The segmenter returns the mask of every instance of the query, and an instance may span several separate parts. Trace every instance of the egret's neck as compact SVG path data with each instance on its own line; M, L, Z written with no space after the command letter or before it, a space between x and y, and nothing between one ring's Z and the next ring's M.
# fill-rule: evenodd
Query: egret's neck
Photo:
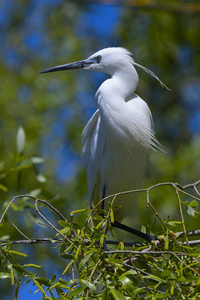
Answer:
M97 98L100 94L106 98L115 101L116 98L120 98L123 101L127 101L134 93L136 89L139 80L138 75L134 67L132 66L127 66L129 67L124 66L117 70L112 74L110 79L106 80L100 87L97 92Z
M120 95L126 100L128 98L134 93L138 84L139 78L137 73L134 67L132 66L131 65L128 69L124 68L121 69L112 76L112 78L115 82L115 83L119 90Z

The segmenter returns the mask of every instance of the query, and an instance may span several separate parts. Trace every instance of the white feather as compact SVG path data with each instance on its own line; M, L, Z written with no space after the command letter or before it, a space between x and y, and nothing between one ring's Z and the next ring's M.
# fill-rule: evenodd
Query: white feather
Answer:
M138 83L138 75L133 65L133 61L128 50L121 48L108 48L97 52L88 59L92 59L99 55L101 56L101 63L92 65L86 68L96 70L110 74L111 78L103 82L96 94L96 100L99 108L88 122L83 132L83 158L87 171L88 188L89 192L90 202L96 204L102 199L104 188L106 192L106 196L117 193L140 188L146 167L150 148L155 149L161 147L155 138L151 113L147 104L138 96L134 92ZM135 206L136 194L119 195L114 203L122 206L115 214L116 220L120 221L126 216L132 215Z

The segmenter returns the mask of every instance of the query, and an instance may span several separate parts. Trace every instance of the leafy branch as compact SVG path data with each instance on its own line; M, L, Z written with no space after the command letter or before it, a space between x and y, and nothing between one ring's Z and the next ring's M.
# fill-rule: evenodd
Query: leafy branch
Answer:
M109 230L113 235L112 224L115 209L114 202L119 193L105 198L106 202L110 200L110 207L108 212L103 218L99 216L96 209L90 210L82 209L72 212L69 220L49 202L30 195L19 195L12 198L6 207L0 219L0 223L3 223L5 217L16 201L34 201L32 208L44 223L40 224L49 228L57 235L53 237L29 237L13 223L13 226L24 239L14 241L2 239L0 247L4 271L0 276L1 279L9 277L13 286L16 282L16 300L20 286L26 277L25 283L32 282L42 294L42 299L56 299L55 293L62 299L73 299L77 297L81 299L134 299L138 299L142 297L154 299L160 298L177 299L191 299L200 294L198 280L200 273L200 252L194 245L198 245L200 240L188 240L192 237L200 235L200 229L187 231L182 206L190 207L186 210L192 218L198 212L199 192L200 179L194 183L183 186L177 183L160 183L145 189L124 192L119 194L129 193L146 193L147 204L160 222L162 229L157 236L157 240L153 241L150 245L145 242L125 242L109 240ZM19 263L18 256L22 260L27 259L27 254L11 248L19 245L44 244L57 245L60 250L60 258L66 263L61 278L57 279L55 274L49 279L30 272L29 267L39 271L41 267L34 263ZM163 220L150 200L151 190L171 186L174 190L177 197L183 230L176 232L172 231L172 224L175 228L181 222ZM83 215L86 219L85 224L82 226L72 220L75 215ZM45 207L57 217L57 225L52 224L56 221L51 220L48 213L43 212ZM107 250L104 251L102 245L103 241L102 236L107 238ZM182 201L181 195L185 194L191 201ZM106 220L106 230L102 225ZM68 279L64 278L67 274Z

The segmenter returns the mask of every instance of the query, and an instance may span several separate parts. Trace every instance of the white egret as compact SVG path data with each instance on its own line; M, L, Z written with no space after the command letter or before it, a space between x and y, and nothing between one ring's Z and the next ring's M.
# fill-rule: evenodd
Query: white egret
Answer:
M87 169L87 178L90 203L95 205L102 199L109 195L140 188L147 164L150 149L161 148L154 135L152 116L148 106L135 92L139 80L138 75L134 66L140 67L158 80L162 86L166 87L154 73L134 61L129 51L120 47L111 47L99 51L92 55L87 59L47 69L39 73L45 73L73 69L78 69L95 70L109 74L111 77L103 82L97 91L95 97L98 108L85 127L83 131L83 146L82 148L84 164ZM113 226L126 230L150 241L155 238L134 229L119 223L125 217L129 216L133 217L136 199L137 197L136 193L118 195L114 204L122 206L115 212L115 221ZM103 208L106 209L106 202Z

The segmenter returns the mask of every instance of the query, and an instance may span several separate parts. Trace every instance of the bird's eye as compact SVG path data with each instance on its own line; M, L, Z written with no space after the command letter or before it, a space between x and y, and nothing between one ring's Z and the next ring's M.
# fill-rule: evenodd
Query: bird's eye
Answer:
M99 63L101 59L101 56L99 54L96 58L97 63Z

